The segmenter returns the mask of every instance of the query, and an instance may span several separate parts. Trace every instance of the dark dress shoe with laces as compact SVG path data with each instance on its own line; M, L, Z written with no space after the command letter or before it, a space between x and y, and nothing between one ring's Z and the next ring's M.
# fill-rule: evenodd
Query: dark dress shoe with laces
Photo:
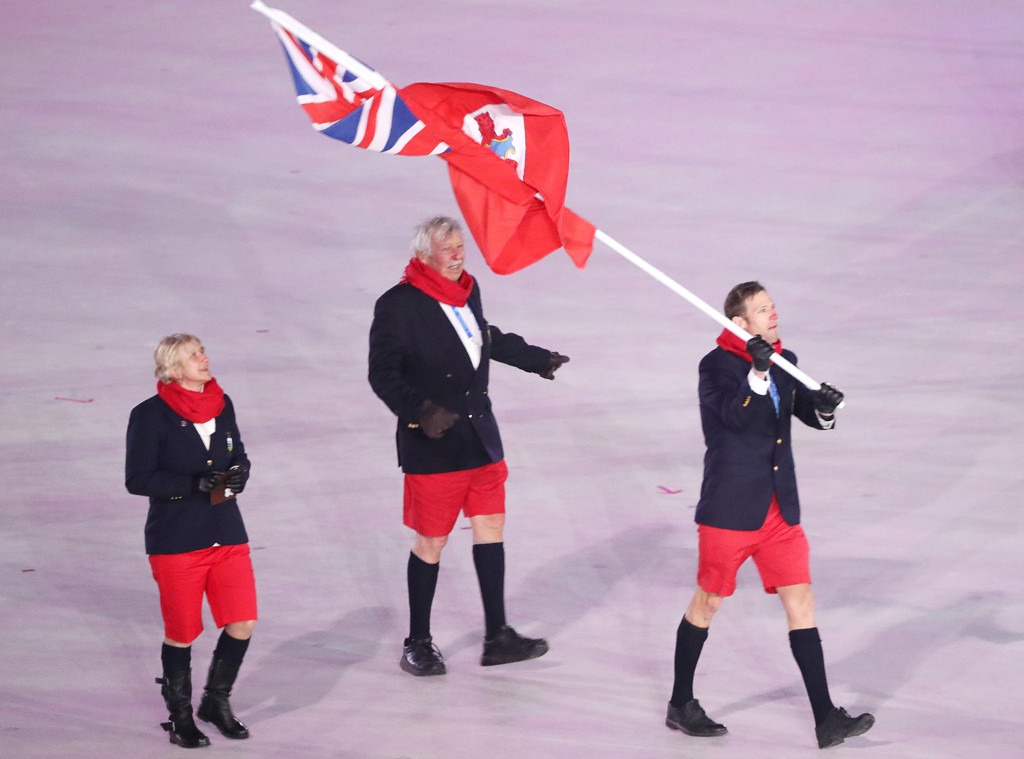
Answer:
M431 637L417 639L405 639L403 653L400 663L401 669L415 676L429 676L446 674L446 667L444 659L437 646L433 644Z
M875 717L869 713L862 714L857 717L852 717L844 708L834 707L820 725L816 726L815 730L819 748L823 749L841 744L846 738L860 735L868 731L874 725Z
M506 625L501 628L491 639L485 639L481 661L481 666L491 666L512 663L537 658L547 653L549 649L545 639L533 639L519 635L514 629Z
M724 735L728 732L726 727L710 719L700 705L697 699L691 699L681 707L676 707L669 703L666 719L666 724L669 728L681 731L688 735L698 737L711 737Z

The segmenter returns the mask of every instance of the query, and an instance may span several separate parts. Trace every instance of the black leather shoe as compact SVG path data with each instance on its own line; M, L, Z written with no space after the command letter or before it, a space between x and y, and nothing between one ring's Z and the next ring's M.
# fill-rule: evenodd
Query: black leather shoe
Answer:
M669 728L681 731L690 736L703 737L711 737L724 735L728 732L726 727L710 719L700 705L697 699L691 699L679 709L669 702L666 719L666 724Z
M855 718L850 716L844 708L834 707L820 725L816 726L815 730L819 748L823 749L844 743L845 738L860 735L866 732L874 725L875 717L869 713L864 713Z
M433 644L431 637L419 639L405 639L404 644L403 656L400 660L400 665L403 670L415 676L429 676L446 674L446 667L444 659L437 646Z
M481 666L491 666L512 663L537 658L544 655L550 649L545 639L534 639L522 636L509 626L505 625L490 639L485 639L481 661Z

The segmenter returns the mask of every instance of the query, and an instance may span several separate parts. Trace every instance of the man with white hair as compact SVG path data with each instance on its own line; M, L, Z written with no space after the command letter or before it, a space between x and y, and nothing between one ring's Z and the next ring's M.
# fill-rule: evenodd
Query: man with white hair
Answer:
M404 642L400 668L416 676L445 675L447 665L430 632L430 619L441 553L461 511L469 518L473 535L473 557L484 607L485 635L481 664L487 667L540 657L548 651L547 641L522 636L506 623L504 597L505 556L503 538L506 467L501 441L488 393L489 363L492 359L550 379L568 357L529 344L517 334L504 333L484 319L478 283L464 270L465 250L461 229L455 220L440 215L418 226L413 242L413 255L400 282L377 299L369 339L369 381L373 390L397 416L398 462L404 473L404 523L416 532L407 568L410 620L409 635Z

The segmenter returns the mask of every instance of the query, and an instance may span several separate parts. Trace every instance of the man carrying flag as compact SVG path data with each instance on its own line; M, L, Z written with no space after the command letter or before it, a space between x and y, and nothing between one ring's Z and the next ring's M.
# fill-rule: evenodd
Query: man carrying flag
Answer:
M568 357L527 343L520 335L504 333L485 319L477 283L464 269L464 242L458 222L440 215L418 226L413 242L413 255L400 282L377 299L369 339L369 381L374 391L397 416L398 462L404 473L404 523L416 532L407 567L410 625L399 666L416 677L446 674L446 663L430 632L430 619L441 554L461 511L469 518L473 535L473 557L484 607L485 633L481 663L484 667L534 659L548 652L547 641L522 636L506 623L504 599L504 485L508 472L488 390L489 363L492 358L549 380Z
M748 281L735 286L725 298L724 314L753 337L745 342L730 331L723 330L714 349L700 361L698 389L702 427L707 448L704 460L704 476L694 519L698 525L697 587L677 630L674 663L674 681L666 717L666 726L700 738L726 735L727 727L710 719L694 695L694 674L712 622L724 599L735 593L738 569L749 557L757 566L765 592L778 595L787 616L790 646L804 682L814 717L819 748L835 746L870 729L876 719L867 712L854 717L831 701L820 636L815 619L807 537L803 531L790 429L794 418L813 429L832 430L844 394L828 384L812 391L791 376L771 369L775 356L784 355L795 365L797 356L782 347L775 304L759 281Z

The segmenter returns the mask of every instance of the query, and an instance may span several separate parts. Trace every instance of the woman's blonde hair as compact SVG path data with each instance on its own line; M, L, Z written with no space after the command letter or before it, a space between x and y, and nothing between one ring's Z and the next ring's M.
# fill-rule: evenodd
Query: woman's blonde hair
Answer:
M156 364L155 375L160 382L168 384L175 380L171 373L173 369L181 366L179 351L182 346L192 343L201 343L198 337L185 333L176 333L163 338L159 343L154 351L154 359Z

